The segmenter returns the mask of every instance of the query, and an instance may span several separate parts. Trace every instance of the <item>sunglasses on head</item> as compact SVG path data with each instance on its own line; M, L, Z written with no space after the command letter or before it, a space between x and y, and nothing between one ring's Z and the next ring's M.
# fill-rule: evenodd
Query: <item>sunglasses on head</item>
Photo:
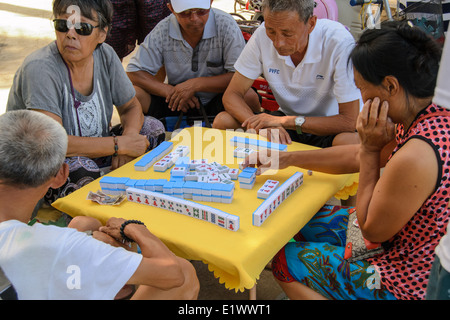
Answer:
M209 13L210 9L189 9L191 10L186 10L179 13L177 14L183 18L189 18L192 14L196 13L198 17L199 16L203 16Z
M79 22L81 23L72 24L73 28L75 29L76 33L83 36L87 36L92 34L93 30L100 26L94 26L88 23L83 22ZM69 22L65 19L55 19L53 20L54 24L54 27L56 31L65 33L69 31L70 28L68 26Z

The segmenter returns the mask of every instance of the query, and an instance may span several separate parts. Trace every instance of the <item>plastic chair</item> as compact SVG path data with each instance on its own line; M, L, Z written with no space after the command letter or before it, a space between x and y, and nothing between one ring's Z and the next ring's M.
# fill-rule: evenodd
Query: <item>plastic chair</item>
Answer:
M261 103L261 107L266 110L269 111L275 111L279 109L279 106L274 97L272 91L271 91L267 81L263 78L259 78L254 81L254 82L252 86L260 95L262 99Z

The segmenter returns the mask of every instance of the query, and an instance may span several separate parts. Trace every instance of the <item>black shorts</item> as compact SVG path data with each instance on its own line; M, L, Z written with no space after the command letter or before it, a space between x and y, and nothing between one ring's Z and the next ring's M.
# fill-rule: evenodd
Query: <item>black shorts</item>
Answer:
M146 114L147 116L151 116L157 119L161 119L167 117L179 116L181 111L171 111L168 107L168 103L166 102L164 97L159 96L151 95L151 102L148 110ZM224 107L222 101L223 94L218 94L209 102L204 107L205 111L208 116L215 116L220 112L224 111ZM185 116L192 117L202 116L201 110L194 108L196 109L189 109Z

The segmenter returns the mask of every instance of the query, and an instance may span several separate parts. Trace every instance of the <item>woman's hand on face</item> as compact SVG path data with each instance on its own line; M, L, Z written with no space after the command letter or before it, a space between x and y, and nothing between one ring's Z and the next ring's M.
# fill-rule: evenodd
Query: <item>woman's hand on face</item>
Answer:
M387 144L395 138L395 126L391 119L388 116L389 105L387 101L380 102L380 98L376 97L372 100L367 100L364 105L363 108L358 117L356 126L360 139L362 148L370 152L380 152L386 144Z

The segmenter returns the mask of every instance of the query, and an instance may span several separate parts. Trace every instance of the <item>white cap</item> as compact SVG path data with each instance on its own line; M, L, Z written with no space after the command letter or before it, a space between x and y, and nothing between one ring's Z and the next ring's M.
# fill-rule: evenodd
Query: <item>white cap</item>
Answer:
M171 3L173 8L176 13L178 13L191 9L210 9L211 5L211 1L209 0L171 0Z

